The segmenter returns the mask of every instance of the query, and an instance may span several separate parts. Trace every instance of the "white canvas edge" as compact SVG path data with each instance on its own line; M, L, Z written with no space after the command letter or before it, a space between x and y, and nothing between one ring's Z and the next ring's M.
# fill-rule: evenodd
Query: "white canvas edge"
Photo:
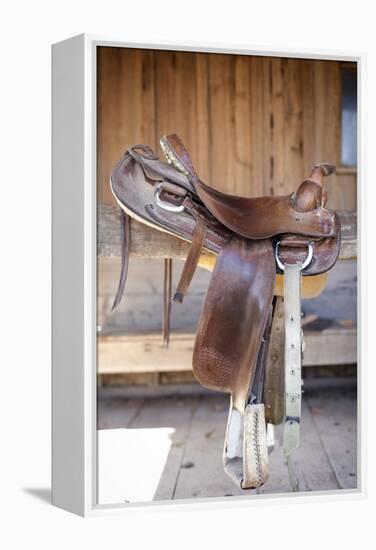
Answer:
M163 43L128 42L122 37L105 37L83 34L55 44L53 48L69 46L72 41L82 41L84 46L84 106L81 114L84 145L81 168L84 172L84 188L82 209L83 221L83 271L84 277L81 300L84 323L83 330L83 364L77 363L82 370L81 403L74 403L78 411L83 404L82 417L76 420L83 426L83 438L80 460L72 466L78 469L74 474L80 481L80 490L74 502L70 499L70 487L57 489L57 482L53 480L53 504L84 516L143 513L145 509L157 512L168 506L172 511L186 506L191 509L216 508L219 504L226 507L262 506L277 503L283 504L303 501L320 502L366 498L366 457L364 425L366 406L366 375L362 352L366 345L365 322L365 302L358 299L358 450L358 488L350 490L323 491L301 494L255 495L223 500L218 498L127 504L101 505L97 504L96 364L96 140L96 46L161 49L252 55L355 61L358 65L358 263L358 296L363 295L366 284L365 247L366 221L365 217L366 193L365 138L366 56L364 52L350 52L315 49L303 50L258 46L207 42ZM55 413L52 426L53 438L63 439L68 454L78 443L58 420L63 412L57 410L57 404L53 402ZM60 313L68 323L72 316L69 303ZM53 394L69 392L69 383L58 388L53 384ZM56 334L53 346L62 347L67 343L65 337L58 343ZM52 456L53 470L57 460L61 464L63 457ZM53 367L53 373L63 366L58 362ZM66 151L62 150L58 153L67 159ZM66 125L72 123L67 116Z
M86 404L84 394L87 383L84 368L87 355L84 336L84 262L86 228L83 209L84 205L84 146L85 142L84 121L85 89L83 75L85 65L84 52L84 41L82 37L75 38L53 46L52 53L52 389L52 501L55 505L79 514L85 515L83 495L85 485L84 474L85 470L84 455L92 450L87 447L85 439L92 426L84 420Z

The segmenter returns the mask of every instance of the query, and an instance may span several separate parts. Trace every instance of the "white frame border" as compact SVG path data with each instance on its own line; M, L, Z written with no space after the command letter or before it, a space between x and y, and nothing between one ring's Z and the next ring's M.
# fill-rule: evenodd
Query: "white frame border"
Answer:
M104 505L97 504L96 361L96 50L98 46L204 52L351 61L358 64L358 241L358 288L365 288L366 266L360 267L365 258L365 146L365 100L366 54L331 50L283 48L207 42L163 43L128 42L122 37L104 37L82 34L53 45L52 50L52 106L53 254L52 405L52 504L83 516L103 515L109 513L142 513L145 509L158 511L168 505L172 511L185 505L194 508L216 507L219 502L225 507L263 506L272 503L297 502L308 497L311 502L366 498L365 479L366 474L364 420L366 408L366 379L364 365L358 372L358 488L353 490L323 491L306 494L261 495L228 499L188 499L183 501ZM365 308L358 297L358 366L365 343ZM70 284L70 299L61 296L61 290ZM71 211L72 199L76 208L70 215L75 216L73 226L66 209ZM72 323L72 311L77 311L76 323Z

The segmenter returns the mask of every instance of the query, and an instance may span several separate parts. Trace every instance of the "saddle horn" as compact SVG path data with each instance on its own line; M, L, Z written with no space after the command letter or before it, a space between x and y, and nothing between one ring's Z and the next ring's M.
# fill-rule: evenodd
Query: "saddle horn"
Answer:
M324 178L334 173L336 168L335 165L327 163L322 163L313 166L311 173L308 179L302 183L294 195L293 200L293 204L295 209L300 212L307 212L321 207L325 207L328 197L328 195L325 189L323 189L323 182Z

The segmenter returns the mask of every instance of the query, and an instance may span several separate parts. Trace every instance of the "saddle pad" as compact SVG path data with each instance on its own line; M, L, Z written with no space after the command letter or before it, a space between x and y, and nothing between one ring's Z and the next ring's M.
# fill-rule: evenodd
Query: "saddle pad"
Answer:
M275 264L271 240L254 241L232 237L220 252L210 283L198 326L193 355L193 368L195 376L201 384L211 389L232 394L233 405L240 413L244 411L250 386L253 380L257 358L263 335L271 310L275 277Z

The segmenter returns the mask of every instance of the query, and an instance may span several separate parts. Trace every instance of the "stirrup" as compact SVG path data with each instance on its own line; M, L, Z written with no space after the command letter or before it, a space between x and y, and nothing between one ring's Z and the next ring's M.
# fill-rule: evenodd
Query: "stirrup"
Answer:
M269 477L268 450L265 417L263 404L248 404L243 414L233 407L232 398L231 399L230 408L227 426L223 456L224 470L241 489L252 489L260 487L266 482Z

